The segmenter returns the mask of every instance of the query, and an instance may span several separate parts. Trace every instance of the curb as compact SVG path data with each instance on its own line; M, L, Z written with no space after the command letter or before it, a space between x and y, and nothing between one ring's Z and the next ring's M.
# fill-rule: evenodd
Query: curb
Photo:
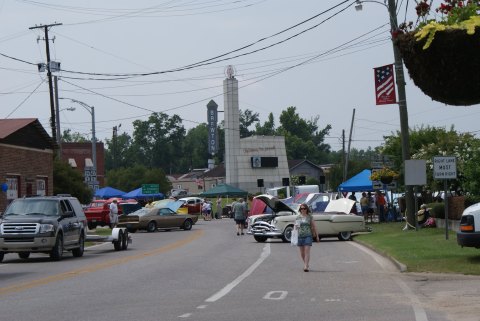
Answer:
M385 253L380 251L374 247L366 243L356 240L353 241L369 249L382 256L390 260L396 267L401 273L406 272L407 272L407 266L404 264L400 262L391 256Z

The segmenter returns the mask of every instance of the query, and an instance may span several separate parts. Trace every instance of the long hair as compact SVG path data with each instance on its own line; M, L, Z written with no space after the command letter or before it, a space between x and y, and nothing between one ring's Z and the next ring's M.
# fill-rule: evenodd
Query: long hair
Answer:
M301 214L300 208L303 207L307 208L307 214L310 215L311 215L310 207L305 203L301 203L299 207L299 213Z

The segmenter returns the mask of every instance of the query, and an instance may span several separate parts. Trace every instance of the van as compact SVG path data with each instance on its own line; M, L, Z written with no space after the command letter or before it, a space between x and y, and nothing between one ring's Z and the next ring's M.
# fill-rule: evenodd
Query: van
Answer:
M460 223L459 230L457 233L457 244L463 247L471 247L480 248L480 203L475 203L477 204L472 205L465 209L462 215Z

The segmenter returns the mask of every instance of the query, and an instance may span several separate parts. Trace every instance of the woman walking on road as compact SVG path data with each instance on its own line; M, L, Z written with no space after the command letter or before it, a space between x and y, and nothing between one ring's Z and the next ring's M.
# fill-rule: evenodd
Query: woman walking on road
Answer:
M309 207L305 204L301 204L299 208L300 214L296 219L294 228L298 230L298 242L297 244L300 250L300 254L302 259L304 263L304 272L309 272L310 250L312 245L313 239L318 242L318 236L314 222L313 217L310 212Z

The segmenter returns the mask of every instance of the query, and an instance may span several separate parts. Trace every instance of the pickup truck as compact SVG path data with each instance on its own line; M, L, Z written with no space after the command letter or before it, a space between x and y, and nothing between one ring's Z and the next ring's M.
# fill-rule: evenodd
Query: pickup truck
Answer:
M71 251L74 257L83 257L87 228L87 221L77 198L69 196L44 196L14 199L9 205L0 219L0 263L3 259L5 253L17 253L21 259L27 259L32 252L49 254L52 260L61 260L64 251Z
M113 199L106 200L95 200L90 203L84 210L84 212L88 222L88 229L94 229L98 226L109 226L110 222L109 214L110 210L110 205ZM118 215L127 214L133 210L139 209L141 207L136 200L123 200L117 198L118 202ZM123 207L127 204L129 204L124 207L128 207L128 211L125 211Z
M466 208L462 214L459 229L457 233L457 244L463 247L471 247L480 248L480 203L476 203Z

